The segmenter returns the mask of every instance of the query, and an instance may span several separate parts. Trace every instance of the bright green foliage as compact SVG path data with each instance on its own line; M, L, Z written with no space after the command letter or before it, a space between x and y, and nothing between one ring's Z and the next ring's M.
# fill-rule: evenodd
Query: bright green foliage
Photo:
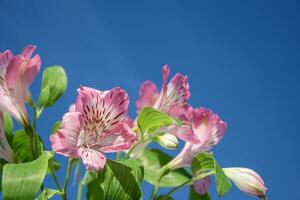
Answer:
M67 87L67 76L62 66L52 66L46 68L43 73L42 83L40 96L38 102L38 106L41 107L48 107L55 103L64 93Z
M159 173L158 173L161 169L161 168L174 158L161 151L156 149L151 149L153 150L144 149L139 158L140 161L142 162L145 169L145 177L144 177L146 181L154 185L157 182ZM170 172L164 176L163 177L160 182L160 187L174 187L178 186L187 181L191 179L191 176L183 169L178 169Z
M143 169L137 161L133 160L117 161L113 161L109 160L103 174L102 180L103 180L102 184L105 195L105 199L114 200L120 200L118 199L127 200L138 200L142 198L141 183L143 176Z
M144 107L140 112L137 119L138 126L142 133L143 134L147 133L150 134L156 131L159 127L164 126L168 126L174 123L178 124L179 122L171 117L153 108L149 107Z
M13 131L13 121L11 117L8 113L4 112L3 115L4 124L4 128L6 135L7 139L11 138L10 137L10 135Z
M217 192L220 196L222 196L230 190L231 186L231 184L229 180L222 169L214 158L211 153L203 152L198 154L193 158L192 163L192 171L195 176L197 176L202 173L211 171L214 172L216 180L216 184Z
M6 164L3 169L2 186L4 200L33 200L41 186L43 182L45 176L47 172L48 165L48 161L52 156L52 154L48 152L45 152L37 159L33 161L25 163L15 164Z
M59 128L61 124L61 121L57 121L52 127L51 132L51 134L55 134Z
M31 161L34 159L31 148L30 141L28 134L23 130L19 130L15 132L12 139L11 146L14 152L16 158L18 162L26 162ZM43 148L41 143L38 137L35 137L37 146L37 153L38 151L40 155L41 153Z

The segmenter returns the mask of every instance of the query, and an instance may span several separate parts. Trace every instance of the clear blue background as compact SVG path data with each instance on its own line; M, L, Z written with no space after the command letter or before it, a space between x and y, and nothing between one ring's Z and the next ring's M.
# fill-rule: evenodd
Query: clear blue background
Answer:
M242 166L254 169L262 175L268 188L268 195L270 200L300 199L299 184L299 108L300 97L299 92L300 79L299 40L300 4L296 1L173 1L111 1L107 3L96 1L66 1L56 0L46 1L30 0L24 1L0 0L0 52L8 48L18 53L28 42L38 46L37 52L42 56L43 67L56 64L64 65L69 77L68 90L53 108L45 111L39 122L39 131L49 148L49 134L51 125L58 121L74 100L77 87L82 84L103 90L118 86L125 88L131 97L130 114L134 116L139 87L142 81L150 79L161 85L161 66L167 63L171 65L172 74L178 72L188 75L192 94L190 102L194 107L203 106L213 109L230 125L224 140L215 148L215 156L223 167ZM234 187L222 200L253 199L244 195ZM174 193L174 199L187 199L188 188ZM31 88L36 98L39 90L41 74ZM64 178L63 173L66 167L66 159L58 155L59 161L65 163L58 176L61 182ZM76 186L69 186L69 199L75 199ZM144 190L147 198L152 188L149 184L145 184ZM46 186L54 187L52 181L47 179ZM214 188L212 188L213 198L217 199Z

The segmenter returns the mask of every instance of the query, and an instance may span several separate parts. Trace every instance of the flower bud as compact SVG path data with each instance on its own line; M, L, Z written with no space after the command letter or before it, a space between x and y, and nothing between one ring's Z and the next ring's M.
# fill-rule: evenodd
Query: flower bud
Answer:
M225 168L223 169L225 173L235 184L241 191L250 195L255 196L262 198L265 198L265 195L267 188L266 188L262 179L256 172L250 169L246 168Z

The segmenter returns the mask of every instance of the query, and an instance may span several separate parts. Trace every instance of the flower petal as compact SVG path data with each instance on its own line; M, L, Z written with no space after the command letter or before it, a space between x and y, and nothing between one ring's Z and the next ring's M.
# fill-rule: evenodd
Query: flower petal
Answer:
M114 152L123 151L128 149L136 142L137 138L136 134L132 131L126 123L123 123L112 131L111 133L103 135L99 140L97 144L98 147L92 147L94 148L98 148L103 152L107 153L110 152Z
M85 87L81 87L78 91L79 91L79 98L76 104L76 110L82 113L82 118L83 126L85 137L84 135L84 140L86 145L91 146L98 142L99 138L106 134L111 134L112 130L119 126L120 123L123 123L124 119L126 116L129 102L127 93L123 90L119 88L115 88L109 91L102 92L94 89Z
M170 133L170 134L174 135L182 140L183 140L192 144L196 144L203 143L203 141L199 139L195 133L194 132L189 125L185 124L181 125L183 126L174 125L176 124L165 127L161 127L160 130L166 133Z
M80 120L81 113L77 112L69 112L64 115L61 126L60 127L56 133L50 136L51 145L53 150L54 151L59 154L63 155L67 157L78 158L77 149L78 138L81 131L81 127Z
M106 163L106 159L105 155L100 152L93 149L87 148L82 148L82 147L78 149L78 153L82 159L83 163L88 171L101 171L104 167Z
M157 99L159 94L158 93L156 85L153 82L149 81L145 81L141 86L139 93L139 98L136 103L136 107L138 110L145 106L153 106L155 103Z
M211 176L207 176L199 180L194 183L194 188L196 192L202 195L204 195L207 191L208 193L209 186L210 188L211 180Z
M215 145L222 139L227 128L227 126L225 122L220 119L218 115L214 113L210 110L205 108L198 108L193 110L193 117L191 121L192 126L194 131L197 135L198 139L204 142L202 146L203 151L205 151L209 150Z
M155 103L153 107L156 109L160 110L162 111L161 107L166 103L167 95L166 97L167 93L167 80L169 75L170 69L169 65L164 65L162 69L162 75L163 83L161 91L157 101Z

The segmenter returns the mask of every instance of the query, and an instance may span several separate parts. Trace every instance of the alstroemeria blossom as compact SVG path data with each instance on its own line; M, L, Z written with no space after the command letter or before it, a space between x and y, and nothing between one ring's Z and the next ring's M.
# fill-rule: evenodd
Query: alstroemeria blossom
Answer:
M32 54L36 47L32 45L27 45L23 50L20 55L15 55L15 57L9 49L0 54L0 93L1 97L0 104L0 110L5 111L12 115L17 120L24 124L28 123L27 114L26 107L25 109L26 96L28 92L28 89L41 67L41 60L39 55L36 55L31 59Z
M260 176L254 171L250 169L246 168L225 168L223 169L225 173L235 184L240 190L250 195L255 196L262 198L265 198L265 194L267 189L264 184L264 182Z
M105 166L106 160L104 153L107 153L121 151L129 149L136 140L136 135L128 126L124 119L126 119L129 101L127 93L123 90L119 88L115 88L109 91L100 91L86 87L81 87L78 91L78 95L75 107L71 107L70 111L64 115L61 126L57 132L50 137L52 148L56 153L73 158L81 158L87 170L94 171L99 171Z
M146 81L141 87L139 93L140 97L136 104L137 109L140 109L145 106L150 106L173 117L183 120L182 117L189 106L187 102L190 96L189 85L186 77L178 73L173 76L173 77L168 84L168 78L170 71L170 67L166 64L162 69L162 78L163 82L162 87L159 94L157 88L154 83L150 81ZM181 139L186 140L192 141L200 143L194 139L196 138L190 138L191 129L186 127L184 123L180 130L177 125L173 125L169 127L171 131L170 133ZM168 129L164 127L160 130L168 133ZM161 140L165 140L162 137ZM169 141L163 141L167 143ZM167 137L164 138L168 139Z
M169 114L171 110L178 106L180 107L186 105L187 101L190 96L189 85L187 81L187 77L182 75L178 73L171 79L169 83L167 83L170 70L170 67L167 65L165 65L162 70L163 85L159 94L157 88L157 87L154 83L150 81L146 81L146 82L142 84L139 94L140 96L139 100L136 103L136 108L140 109L145 106L150 106L162 112Z
M222 139L227 128L226 123L220 119L218 115L214 113L210 110L205 108L195 108L191 113L190 120L190 124L191 128L186 127L187 131L190 136L181 152L167 165L172 169L174 169L183 167L187 167L191 165L191 162L194 156L200 152L208 151ZM167 128L170 133L174 132L175 136L179 134L177 128ZM194 143L188 142L194 138L200 143Z
M13 152L7 140L4 128L3 113L0 112L0 158L1 158L9 162L10 163L14 163L14 157Z

